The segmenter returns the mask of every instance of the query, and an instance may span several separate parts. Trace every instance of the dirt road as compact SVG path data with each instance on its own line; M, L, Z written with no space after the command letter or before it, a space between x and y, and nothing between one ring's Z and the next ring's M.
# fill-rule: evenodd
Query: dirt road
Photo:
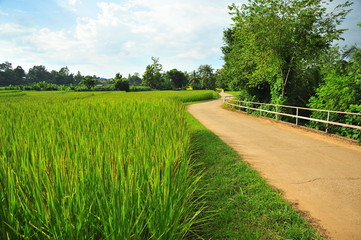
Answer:
M214 101L190 105L188 110L193 115L204 125L237 151L243 158L247 162L255 169L272 185L284 192L284 197L297 206L300 211L307 212L325 230L330 239L351 240L361 239L361 147L321 134L304 130L271 120L254 117L243 113L229 111L221 108L222 100Z

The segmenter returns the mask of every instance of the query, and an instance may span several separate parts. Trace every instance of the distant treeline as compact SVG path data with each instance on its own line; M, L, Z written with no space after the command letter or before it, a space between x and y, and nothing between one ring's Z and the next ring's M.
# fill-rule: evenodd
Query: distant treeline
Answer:
M83 76L78 70L77 74L70 73L68 67L62 67L59 71L53 70L49 72L44 65L33 66L27 73L20 65L13 69L12 63L6 62L0 64L0 87L6 87L6 89L31 90L76 90L80 91L87 90L99 90L103 91L120 90L126 90L141 91L153 89L162 90L183 89L187 88L198 89L214 89L218 86L219 72L214 69L209 65L202 65L196 70L188 73L174 69L164 72L158 58L152 58L152 64L148 65L142 77L139 73L129 74L127 78L118 73L114 78L106 79L95 76Z

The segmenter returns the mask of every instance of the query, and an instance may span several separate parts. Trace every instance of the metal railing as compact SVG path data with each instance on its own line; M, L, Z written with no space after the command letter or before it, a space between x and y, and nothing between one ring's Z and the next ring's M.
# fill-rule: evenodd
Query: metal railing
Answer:
M324 123L326 124L326 132L328 132L328 125L334 125L344 127L352 128L361 130L361 126L354 125L342 123L338 122L330 121L330 113L349 115L353 115L361 117L361 113L345 112L336 111L328 110L316 109L301 107L283 105L273 104L260 103L256 102L243 101L235 99L235 97L231 96L225 96L224 99L224 103L231 106L242 109L247 109L257 111L259 111L261 117L263 112L268 113L275 114L276 120L279 120L279 116L285 116L295 118L295 124L299 126L299 119L300 119ZM312 118L300 115L300 110L314 111L323 112L327 113L327 119L322 119ZM281 109L295 109L295 114L286 113L281 111ZM275 111L267 109L261 109L266 107L263 106L271 106L275 108ZM258 106L260 107L254 107L254 105Z

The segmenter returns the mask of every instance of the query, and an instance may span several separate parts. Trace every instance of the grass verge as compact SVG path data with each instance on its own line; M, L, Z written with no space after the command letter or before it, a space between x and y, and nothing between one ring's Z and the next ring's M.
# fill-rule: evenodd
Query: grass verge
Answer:
M241 92L237 91L226 91L227 94L230 94L235 96L239 96Z
M282 199L281 193L267 184L258 173L241 160L238 154L215 135L196 120L191 114L187 113L188 122L191 133L191 145L193 146L194 160L198 166L195 171L203 171L204 176L200 182L200 186L198 194L205 196L207 212L206 210L201 217L209 219L206 223L199 226L196 231L199 236L204 239L319 239L323 239L317 231L296 211L291 206L286 200Z

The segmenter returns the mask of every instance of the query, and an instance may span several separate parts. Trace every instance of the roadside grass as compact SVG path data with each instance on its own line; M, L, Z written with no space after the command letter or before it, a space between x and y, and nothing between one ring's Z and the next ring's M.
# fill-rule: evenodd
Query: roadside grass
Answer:
M230 94L235 96L239 96L240 94L240 92L238 91L226 91L227 94Z
M247 163L243 162L235 151L197 121L191 114L187 113L187 118L189 127L191 134L191 143L193 154L193 160L197 164L196 173L203 172L204 176L199 183L200 186L197 194L205 196L206 206L206 210L201 214L201 218L209 220L206 223L198 226L196 233L204 239L319 239L323 239L317 231L295 210L291 206L286 200L282 199L282 194L267 184L257 172L249 167Z

